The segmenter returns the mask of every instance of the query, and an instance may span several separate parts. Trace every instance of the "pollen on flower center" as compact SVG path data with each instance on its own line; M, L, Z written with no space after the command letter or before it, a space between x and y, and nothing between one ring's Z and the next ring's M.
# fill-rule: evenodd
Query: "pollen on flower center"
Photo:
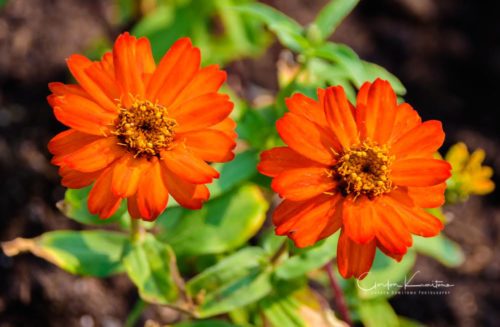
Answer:
M119 140L119 144L124 146L136 156L147 156L149 157L158 155L161 150L169 147L173 140L177 123L175 119L169 117L167 110L164 106L152 102L148 100L141 100L135 99L130 107L126 108L119 104L119 114L115 124L115 133Z
M338 162L333 168L334 176L338 179L340 192L346 196L353 193L356 198L361 195L365 195L371 198L387 193L394 189L392 182L389 177L391 165L395 158L389 155L388 146L379 146L369 141L365 141L357 145L353 146L340 155Z

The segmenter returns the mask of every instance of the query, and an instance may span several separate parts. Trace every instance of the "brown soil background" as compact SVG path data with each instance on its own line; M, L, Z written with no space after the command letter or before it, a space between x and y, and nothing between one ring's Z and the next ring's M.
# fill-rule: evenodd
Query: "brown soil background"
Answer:
M351 45L361 57L386 67L402 80L408 90L406 100L419 110L424 119L438 119L443 121L447 137L444 149L461 139L472 149L480 147L487 151L487 164L500 172L500 158L498 124L500 105L497 100L500 83L500 25L493 2L458 0L364 0L338 30L333 39ZM61 216L54 204L63 197L64 192L46 149L47 141L63 128L54 118L45 100L48 81L64 81L67 76L64 59L72 53L82 52L98 37L105 35L114 38L120 31L110 23L113 9L111 0L11 0L0 12L0 184L0 242L19 237L33 237L50 230L82 227ZM439 279L456 285L448 296L397 296L390 301L398 313L418 320L430 326L500 326L500 221L499 192L483 198L472 197L468 203L445 208L451 222L444 232L462 245L466 255L466 262L458 269L450 270L427 258L419 258L417 264L422 279ZM102 280L72 276L41 260L30 255L8 258L0 252L0 327L15 326L120 326L137 298L137 293L125 277L117 277ZM264 57L254 60L245 60L228 68L233 79L242 79L270 90L276 89L275 64L281 47L275 43ZM325 0L270 0L265 1L302 22L309 23ZM167 312L152 308L144 315L162 320L169 316Z

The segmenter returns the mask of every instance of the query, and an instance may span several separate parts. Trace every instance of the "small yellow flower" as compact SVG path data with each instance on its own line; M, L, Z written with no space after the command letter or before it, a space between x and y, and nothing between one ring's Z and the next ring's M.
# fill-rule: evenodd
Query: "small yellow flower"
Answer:
M494 170L488 166L482 166L485 156L485 151L479 148L470 154L466 145L460 142L452 146L447 153L445 158L452 166L452 178L448 180L447 196L450 201L465 200L470 194L479 195L484 195L490 193L494 190L495 185L491 179Z

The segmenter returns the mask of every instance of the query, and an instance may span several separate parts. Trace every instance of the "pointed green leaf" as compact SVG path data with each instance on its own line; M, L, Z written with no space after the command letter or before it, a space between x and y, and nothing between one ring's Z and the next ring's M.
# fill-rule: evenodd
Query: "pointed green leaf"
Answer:
M275 295L265 298L259 302L259 306L263 313L266 319L270 322L272 326L287 327L306 327L307 325L299 314L300 302L290 295L288 296Z
M57 206L61 211L64 214L68 217L80 223L88 225L101 225L113 223L118 223L122 224L126 219L127 221L124 225L128 223L128 217L125 200L111 218L105 219L101 219L96 215L91 214L88 210L87 204L89 193L91 189L91 186L80 189L67 189L65 193L65 197L63 201L58 202Z
M446 237L444 234L438 234L440 235L430 238L425 238L417 236L414 236L414 247L417 252L424 254L431 257L435 259L444 265L450 267L456 267L462 264L464 260L464 255L459 245Z
M197 309L198 314L202 317L208 317L224 313L256 301L265 296L271 291L272 287L270 277L270 271L268 263L268 257L263 249L256 247L247 247L224 259L195 277L187 283L187 290L190 295L196 299L199 305Z
M304 249L299 253L292 256L287 259L276 268L275 273L276 277L287 280L296 278L307 273L312 270L317 269L325 265L330 260L336 256L339 233L337 233L311 247Z
M310 47L308 40L304 36L304 28L294 20L275 9L264 4L255 2L256 3L252 3L235 6L233 8L244 13L247 13L263 21L268 27L278 38L283 45L294 51L300 52Z
M221 177L213 182L214 183L208 185L212 199L229 191L240 184L244 181L249 179L257 173L256 167L258 162L258 152L251 150L250 150L237 154L233 160L227 163L218 163L213 165L214 168L219 171Z
M364 77L366 81L372 81L376 79L376 78L380 78L386 80L390 83L394 90L396 94L401 95L406 95L406 89L399 79L384 68L376 64L364 61L363 60L363 64L365 71Z
M16 255L19 253L28 251L39 257L44 259L73 274L101 277L105 277L123 271L123 267L121 261L125 248L128 243L128 236L123 234L109 231L56 231L52 232L48 232L34 239L27 239L19 238L2 244L2 248L7 255Z
M129 276L138 289L141 297L145 300L153 303L168 304L174 302L178 295L178 289L175 282L176 265L175 256L170 246L161 242L157 241L153 235L147 234L143 239L131 245L124 259L124 265Z
M358 294L362 298L368 299L381 297L381 298L393 296L400 288L403 283L405 278L411 278L411 270L414 265L416 258L415 250L410 249L400 262L398 262L379 251L377 251L372 268L364 279L356 281Z
M328 38L335 30L342 21L354 8L358 4L359 0L332 0L321 10L313 23L319 30L321 34L321 38L324 40Z
M362 322L365 327L378 327L382 326L387 327L399 327L399 323L398 318L396 314L391 306L387 300L381 298L379 299L361 301L359 305L359 311L360 317Z
M234 191L206 203L202 209L196 211L179 208L167 209L165 216L158 220L157 225L160 230L159 237L164 241L171 245L177 254L186 256L219 253L230 251L241 246L257 233L265 220L268 203L263 197L259 188L254 185L247 184L242 186Z

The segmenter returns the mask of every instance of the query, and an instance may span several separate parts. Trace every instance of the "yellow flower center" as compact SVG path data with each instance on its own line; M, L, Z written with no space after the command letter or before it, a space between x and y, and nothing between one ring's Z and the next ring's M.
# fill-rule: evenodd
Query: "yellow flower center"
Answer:
M177 124L176 120L169 117L167 110L164 106L152 102L148 100L141 100L135 99L129 108L125 108L119 103L119 114L115 124L115 133L119 140L119 144L127 147L128 150L136 156L145 156L149 157L158 155L162 149L169 148L173 140Z
M387 193L394 189L392 182L389 177L390 172L390 168L394 160L394 156L390 156L387 145L379 146L369 141L365 141L350 148L341 155L337 163L333 168L333 172L338 180L340 192L344 195L354 194L354 197L365 195L371 198Z

